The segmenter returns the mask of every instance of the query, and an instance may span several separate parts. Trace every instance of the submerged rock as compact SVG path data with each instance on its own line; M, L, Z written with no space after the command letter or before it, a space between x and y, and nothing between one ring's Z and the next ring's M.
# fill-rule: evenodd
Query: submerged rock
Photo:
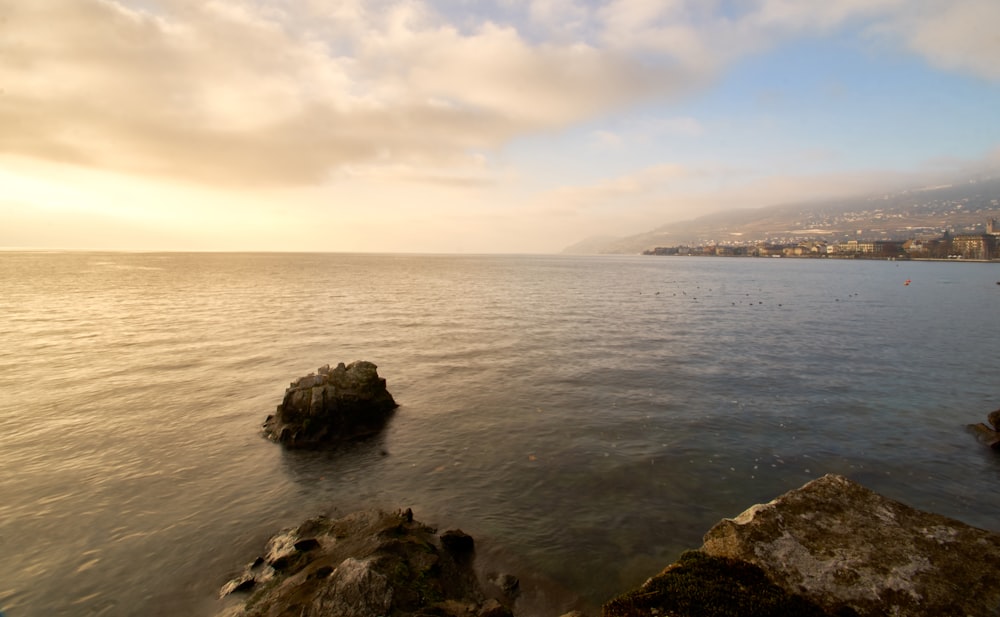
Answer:
M262 556L246 567L242 575L223 586L222 595L249 590L253 593L240 608L226 613L227 617L274 617L288 615L299 617L362 617L435 615L441 617L511 617L510 608L492 599L487 599L479 585L468 553L452 554L435 530L402 513L364 511L340 519L314 518L293 529L283 531L269 541Z
M282 403L277 406L276 413L267 417L263 425L264 436L288 447L320 447L375 434L381 430L397 405L391 394L387 391L385 379L378 377L376 364L365 361L358 361L346 366L342 362L332 369L327 365L293 382L285 392Z
M988 420L990 426L983 423L971 424L966 427L982 442L995 450L1000 451L1000 409L999 409L988 414Z
M994 450L1000 451L1000 433L983 423L969 424L968 429L973 433L980 442Z
M988 420L992 426L995 430L1000 431L1000 409L988 413Z
M702 551L709 555L748 562L762 569L768 579L790 593L798 594L832 612L854 611L863 616L904 615L913 617L949 615L992 616L1000 615L1000 586L995 585L1000 566L1000 535L939 515L921 511L879 495L841 476L826 475L765 504L753 506L734 519L724 519L705 535Z

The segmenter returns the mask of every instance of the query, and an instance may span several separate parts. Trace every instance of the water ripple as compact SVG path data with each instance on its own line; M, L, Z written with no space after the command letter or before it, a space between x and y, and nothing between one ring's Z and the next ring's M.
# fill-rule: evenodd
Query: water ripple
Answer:
M956 264L714 259L352 255L0 253L0 422L0 543L9 574L0 583L0 609L12 615L208 615L216 611L215 591L276 529L321 511L410 507L429 522L460 526L596 604L653 573L683 549L694 547L712 523L829 471L849 475L895 498L995 529L997 463L961 430L994 408L996 275L991 268ZM374 360L401 406L383 434L336 453L285 452L260 438L258 428L290 380L325 363Z

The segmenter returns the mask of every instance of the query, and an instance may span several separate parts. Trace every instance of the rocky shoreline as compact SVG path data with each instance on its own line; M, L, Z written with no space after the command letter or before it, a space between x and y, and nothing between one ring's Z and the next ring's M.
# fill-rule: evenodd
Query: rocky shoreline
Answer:
M1000 615L1000 587L994 583L1000 570L1000 535L888 499L841 476L827 475L712 527L699 550L689 552L638 587L608 601L602 608L603 617L675 616L868 616L901 615L917 617L951 615L983 617ZM314 518L272 537L262 554L220 593L247 593L246 602L225 612L225 617L379 617L383 616L508 617L519 614L520 580L510 573L485 580L475 571L475 541L459 530L439 531L417 521L409 510L390 513L378 511L359 512L340 519Z
M711 527L698 550L689 551L641 585L605 602L601 617L767 617L783 615L808 617L955 616L1000 617L1000 535L911 507L878 494L842 476L826 475ZM315 517L270 538L262 554L220 590L220 597L243 594L241 603L224 611L224 617L558 617L537 614L522 602L522 582L513 574L484 575L475 568L475 541L459 529L442 531L418 521L408 509L395 512L363 511L340 518ZM374 364L361 361L331 369L328 365L292 383L275 413L263 425L264 436L287 447L326 447L379 431L396 406ZM993 427L972 425L978 435L995 448L1000 424L1000 409L988 418Z

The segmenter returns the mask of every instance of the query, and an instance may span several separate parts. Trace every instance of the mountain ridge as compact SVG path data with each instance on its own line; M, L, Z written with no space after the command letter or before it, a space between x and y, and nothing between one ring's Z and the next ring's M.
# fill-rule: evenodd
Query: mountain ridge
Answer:
M566 248L561 252L571 254L636 254L660 246L686 246L768 244L782 244L809 241L845 242L851 240L904 240L912 238L930 239L945 234L982 233L989 218L1000 218L1000 173L978 175L950 183L919 187L841 199L814 199L750 209L735 209L713 213L692 219L666 224L649 231L618 238L587 238Z

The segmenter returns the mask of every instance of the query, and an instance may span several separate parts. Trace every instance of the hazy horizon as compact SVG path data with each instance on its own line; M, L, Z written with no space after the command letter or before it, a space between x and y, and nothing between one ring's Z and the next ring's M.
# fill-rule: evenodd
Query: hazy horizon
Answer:
M992 30L1000 20L1000 4L989 0L845 0L789 2L785 0L645 0L339 1L236 0L190 3L183 0L17 0L0 14L0 246L4 250L67 250L551 254L591 236L628 236L721 210L854 195L904 185L933 184L961 173L1000 166L1000 40Z

